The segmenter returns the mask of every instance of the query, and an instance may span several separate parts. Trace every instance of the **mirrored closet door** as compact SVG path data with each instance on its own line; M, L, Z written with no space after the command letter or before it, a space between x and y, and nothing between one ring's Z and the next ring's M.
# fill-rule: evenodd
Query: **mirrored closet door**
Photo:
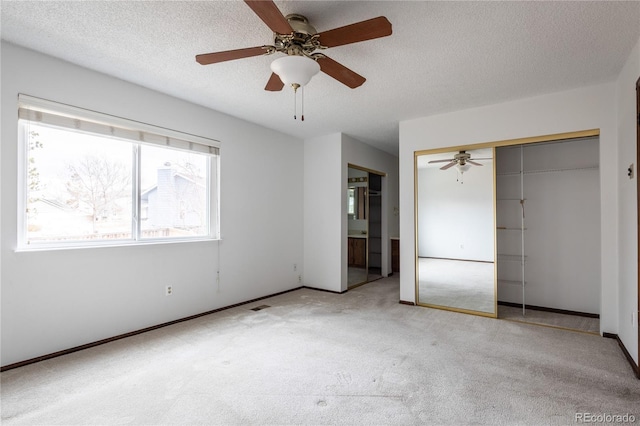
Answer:
M352 167L348 167L348 185L347 214L348 232L347 255L348 277L348 287L367 282L367 256L368 234L368 202L367 198L368 190L368 172Z
M349 289L367 282L382 278L382 258L383 254L382 233L382 182L385 174L351 164L348 168L347 199L347 222L348 226L347 247L348 286Z
M416 204L416 280L417 300L419 305L434 307L493 317L497 316L496 279L495 204L494 148L449 151L437 150L415 152Z

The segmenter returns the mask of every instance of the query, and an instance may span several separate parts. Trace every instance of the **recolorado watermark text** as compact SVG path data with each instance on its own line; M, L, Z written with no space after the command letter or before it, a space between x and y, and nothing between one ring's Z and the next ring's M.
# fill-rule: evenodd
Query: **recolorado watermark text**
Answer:
M636 423L636 415L628 413L622 414L598 413L591 413L583 412L581 413L575 413L575 422L578 423Z

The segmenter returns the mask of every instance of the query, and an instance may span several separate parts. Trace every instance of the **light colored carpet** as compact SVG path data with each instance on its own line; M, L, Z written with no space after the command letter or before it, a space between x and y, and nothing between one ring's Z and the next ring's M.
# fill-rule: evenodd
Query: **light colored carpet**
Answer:
M32 424L182 424L364 424L505 424L573 424L576 412L623 414L629 412L640 418L640 384L614 340L591 335L433 309L398 304L398 275L364 285L341 295L303 289L76 353L1 373L2 425ZM265 304L272 306L254 313L250 308Z
M599 334L600 330L600 322L598 318L592 318L580 316L555 313L531 309L526 309L524 317L522 314L522 308L500 305L498 307L498 317L502 319L506 319L515 321L519 321L527 323L566 328L581 331Z
M429 258L419 258L419 299L421 303L491 313L495 313L495 263Z

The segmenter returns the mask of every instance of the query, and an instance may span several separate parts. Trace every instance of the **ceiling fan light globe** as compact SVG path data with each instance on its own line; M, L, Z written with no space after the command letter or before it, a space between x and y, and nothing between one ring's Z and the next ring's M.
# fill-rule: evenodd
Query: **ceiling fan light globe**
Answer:
M460 173L463 173L469 170L471 166L469 165L471 164L457 164L456 167Z
M315 60L302 56L287 56L274 60L271 64L271 70L280 77L281 81L286 85L298 84L300 86L304 86L309 83L312 77L320 71L320 66Z

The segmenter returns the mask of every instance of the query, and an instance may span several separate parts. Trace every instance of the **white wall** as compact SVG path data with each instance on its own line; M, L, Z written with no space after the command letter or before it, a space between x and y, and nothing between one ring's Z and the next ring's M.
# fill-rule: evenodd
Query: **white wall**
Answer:
M601 331L618 333L618 176L620 172L618 164L618 145L616 119L615 84L610 83L456 112L400 122L400 213L402 226L401 231L401 300L415 302L414 187L413 152L419 150L473 144L576 131L596 128L600 129L601 247Z
M341 288L342 272L341 232L342 215L346 216L346 208L342 211L342 199L340 190L341 180L341 135L339 133L307 140L304 143L304 260L305 264L304 277L304 284L310 287L339 292Z
M341 286L342 292L348 288L347 265L348 223L347 216L348 164L351 164L387 174L382 180L382 231L381 235L382 245L382 258L381 271L383 276L387 276L391 271L391 247L390 238L399 235L399 217L394 214L394 207L399 207L398 188L398 158L380 150L371 147L343 133L342 138L342 154L341 173L342 179L340 187L341 201L341 242L342 252L341 263L342 275Z
M640 75L640 39L626 63L617 81L616 90L618 119L617 123L618 137L618 166L616 174L619 181L618 192L619 210L618 214L619 226L619 267L620 271L619 280L619 336L637 365L639 361L638 346L638 322L637 313L632 323L633 311L638 312L638 255L637 202L638 180L637 175L639 165L636 161L636 98L635 85ZM626 169L632 162L635 166L636 176L632 181L626 175Z
M397 158L345 135L338 133L307 140L304 144L304 257L305 261L304 282L305 286L338 292L346 291L348 286L347 246L348 230L347 205L348 189L348 163L389 174L383 181L383 196L382 229L383 239L388 240L389 236L397 235L399 227L398 217L388 213L398 204L397 187ZM385 248L382 269L384 275L390 268L390 242L389 247Z
M303 143L298 139L83 68L2 42L1 99L2 142L1 147L1 241L2 341L1 364L5 365L281 291L299 286L298 277L303 267ZM221 243L205 242L15 253L17 230L17 93L23 93L198 135L221 140ZM174 294L168 298L164 294L166 285L173 285ZM215 282L219 257L220 285ZM292 271L295 262L299 271Z
M493 262L495 255L493 187L494 189L493 161L483 161L483 167L473 167L463 175L461 184L457 179L458 171L454 168L442 171L437 167L419 168L418 173L418 256Z

